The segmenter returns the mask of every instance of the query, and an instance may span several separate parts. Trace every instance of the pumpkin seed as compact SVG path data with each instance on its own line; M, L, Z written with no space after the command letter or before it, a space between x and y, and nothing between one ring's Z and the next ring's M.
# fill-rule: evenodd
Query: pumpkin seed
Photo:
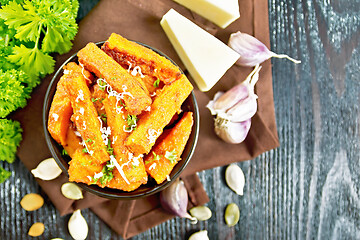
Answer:
M61 188L61 191L64 196L69 199L76 200L83 199L83 197L82 190L74 183L73 183L67 182L69 183L64 183Z
M194 207L189 210L190 214L194 217L198 219L200 221L204 221L209 219L210 217L211 219L212 213L211 211L208 207L204 206L197 206L199 207Z
M40 222L37 222L33 224L30 228L28 232L28 235L34 237L36 237L42 235L45 229L45 228L44 224Z
M87 223L85 219L82 215L80 210L76 210L72 215L69 220L68 224L68 228L71 236L75 239L77 240L81 240L86 239L86 238L88 234L88 227Z
M238 207L235 203L232 203L228 205L225 211L225 221L228 226L231 227L237 224L239 220L240 216L240 211Z
M30 194L25 195L20 202L21 207L27 211L33 211L38 209L43 206L44 202L44 199L38 194L34 193L30 193Z
M203 231L199 231L194 233L190 236L188 240L209 240L207 233L207 230L201 230Z
M243 191L245 183L245 179L244 174L240 167L236 164L230 164L227 168L225 174L225 178L226 182L230 189L231 189L239 195L243 195Z
M33 177L39 178L43 180L52 180L58 177L62 172L62 171L57 164L54 158L49 158L44 160L34 169L30 172L35 176Z

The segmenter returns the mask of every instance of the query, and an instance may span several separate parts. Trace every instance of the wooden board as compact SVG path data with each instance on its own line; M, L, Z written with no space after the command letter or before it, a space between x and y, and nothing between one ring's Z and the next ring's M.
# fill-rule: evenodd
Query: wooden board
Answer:
M211 201L207 205L214 213L210 220L193 225L186 220L175 218L131 239L187 239L191 233L204 229L208 229L210 239L360 239L360 170L359 141L360 43L360 5L358 0L309 1L269 0L271 48L275 52L288 54L303 61L301 65L295 65L285 60L273 59L274 98L278 130L281 146L277 149L266 153L251 161L239 163L245 174L246 182L244 196L240 197L227 188L224 181L225 167L204 171L199 174ZM29 192L42 192L26 168L17 160L14 164L0 163L6 169L12 171L13 176L0 186L0 239L28 239L27 232L32 223L39 221L45 223L46 229L44 234L36 239L48 239L57 237L71 239L67 229L68 216L61 218L49 200L45 199L45 206L34 212L26 213L19 205L20 198ZM89 210L82 211L90 227L88 239L121 239ZM226 205L232 202L238 204L241 210L240 223L230 229L224 222L224 213ZM97 1L81 0L79 18L83 17Z

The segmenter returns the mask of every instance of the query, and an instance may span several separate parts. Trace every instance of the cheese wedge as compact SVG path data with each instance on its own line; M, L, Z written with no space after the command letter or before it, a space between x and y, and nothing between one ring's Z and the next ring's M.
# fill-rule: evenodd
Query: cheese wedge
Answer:
M162 27L179 56L192 77L195 81L201 91L207 91L211 89L225 73L238 59L240 55L216 38L171 8L162 18L160 23Z
M238 0L173 0L176 2L186 7L200 15L205 18L211 21L220 27L225 29L229 25L234 21L240 17L239 6Z

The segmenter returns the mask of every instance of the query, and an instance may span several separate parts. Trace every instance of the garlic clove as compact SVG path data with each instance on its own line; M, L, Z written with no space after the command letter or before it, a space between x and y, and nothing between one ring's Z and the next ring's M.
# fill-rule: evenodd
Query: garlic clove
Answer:
M74 183L73 183L67 182L69 183L64 183L61 187L61 191L64 196L69 199L76 200L83 199L83 197L82 190Z
M254 37L248 34L239 32L231 34L229 39L228 46L240 54L240 58L237 60L236 64L242 66L252 67L263 62L268 59L272 57L282 58L286 58L295 63L301 63L301 61L296 60L284 54L277 54L272 52L260 41Z
M214 105L218 98L219 98L225 93L220 91L221 92L217 92L214 96L214 99L210 101L209 102L206 106L210 111L212 115L217 115L220 109L216 109L215 111ZM227 110L225 109L223 110L220 111L223 112Z
M231 203L226 207L225 214L225 221L228 226L231 227L237 224L240 218L240 212L239 208L235 203Z
M80 210L76 210L72 215L69 220L68 224L68 228L71 236L76 240L85 240L88 234L88 227L87 223L85 219L82 215Z
M212 214L211 210L208 207L204 206L197 206L199 207L194 207L189 210L190 214L198 220L201 221L205 221L211 218Z
M57 164L54 158L49 158L44 160L34 169L30 172L35 176L33 177L39 178L43 180L52 180L58 177L62 172L62 171Z
M160 202L163 208L169 212L177 216L187 218L191 220L193 224L197 224L197 220L194 216L193 218L188 212L187 214L188 195L184 182L181 180L177 179L174 183L160 193Z
M233 122L242 122L247 120L254 116L257 110L257 95L253 94L248 97L240 101L231 108L225 113L222 113L218 114L218 116Z
M238 102L248 97L249 93L249 90L246 84L239 84L229 90L224 94L221 95L218 99L214 100L214 109L218 111L224 109L222 110L227 110L233 106Z
M225 172L225 178L226 182L230 189L231 189L237 194L242 196L245 183L245 177L243 172L240 167L236 164L230 164L227 168Z
M247 136L251 126L251 119L248 119L242 122L232 122L226 119L222 118L218 116L215 120L215 132L220 138L226 142L233 144L237 144L243 142Z
M199 231L194 233L190 236L188 240L209 240L209 238L207 234L207 230L201 230L203 231Z

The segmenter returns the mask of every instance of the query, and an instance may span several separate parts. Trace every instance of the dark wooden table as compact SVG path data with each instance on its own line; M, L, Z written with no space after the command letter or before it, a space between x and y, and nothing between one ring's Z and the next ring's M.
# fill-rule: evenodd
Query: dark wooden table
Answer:
M271 48L274 52L285 53L302 60L302 64L296 66L287 60L272 59L273 70L274 97L278 131L281 144L279 148L263 154L254 160L237 164L243 169L246 179L246 185L243 197L238 196L226 187L224 180L224 167L213 169L198 173L210 197L210 201L207 205L214 213L210 220L194 225L183 219L176 218L139 235L132 239L187 239L190 234L198 230L207 229L211 239L360 239L360 177L359 134L360 70L360 0L298 0L269 0ZM0 186L0 239L28 239L27 232L32 223L38 221L46 223L45 233L37 239L49 239L55 237L71 239L67 229L68 217L61 217L47 198L44 207L32 213L25 213L18 203L24 194L41 191L28 171L18 160L13 164L0 163L6 169L12 171L13 176ZM88 239L121 239L89 210L84 210L83 213L90 227ZM224 212L226 205L234 201L241 209L241 220L235 227L229 228L224 221ZM79 18L84 17L97 1L82 0Z

